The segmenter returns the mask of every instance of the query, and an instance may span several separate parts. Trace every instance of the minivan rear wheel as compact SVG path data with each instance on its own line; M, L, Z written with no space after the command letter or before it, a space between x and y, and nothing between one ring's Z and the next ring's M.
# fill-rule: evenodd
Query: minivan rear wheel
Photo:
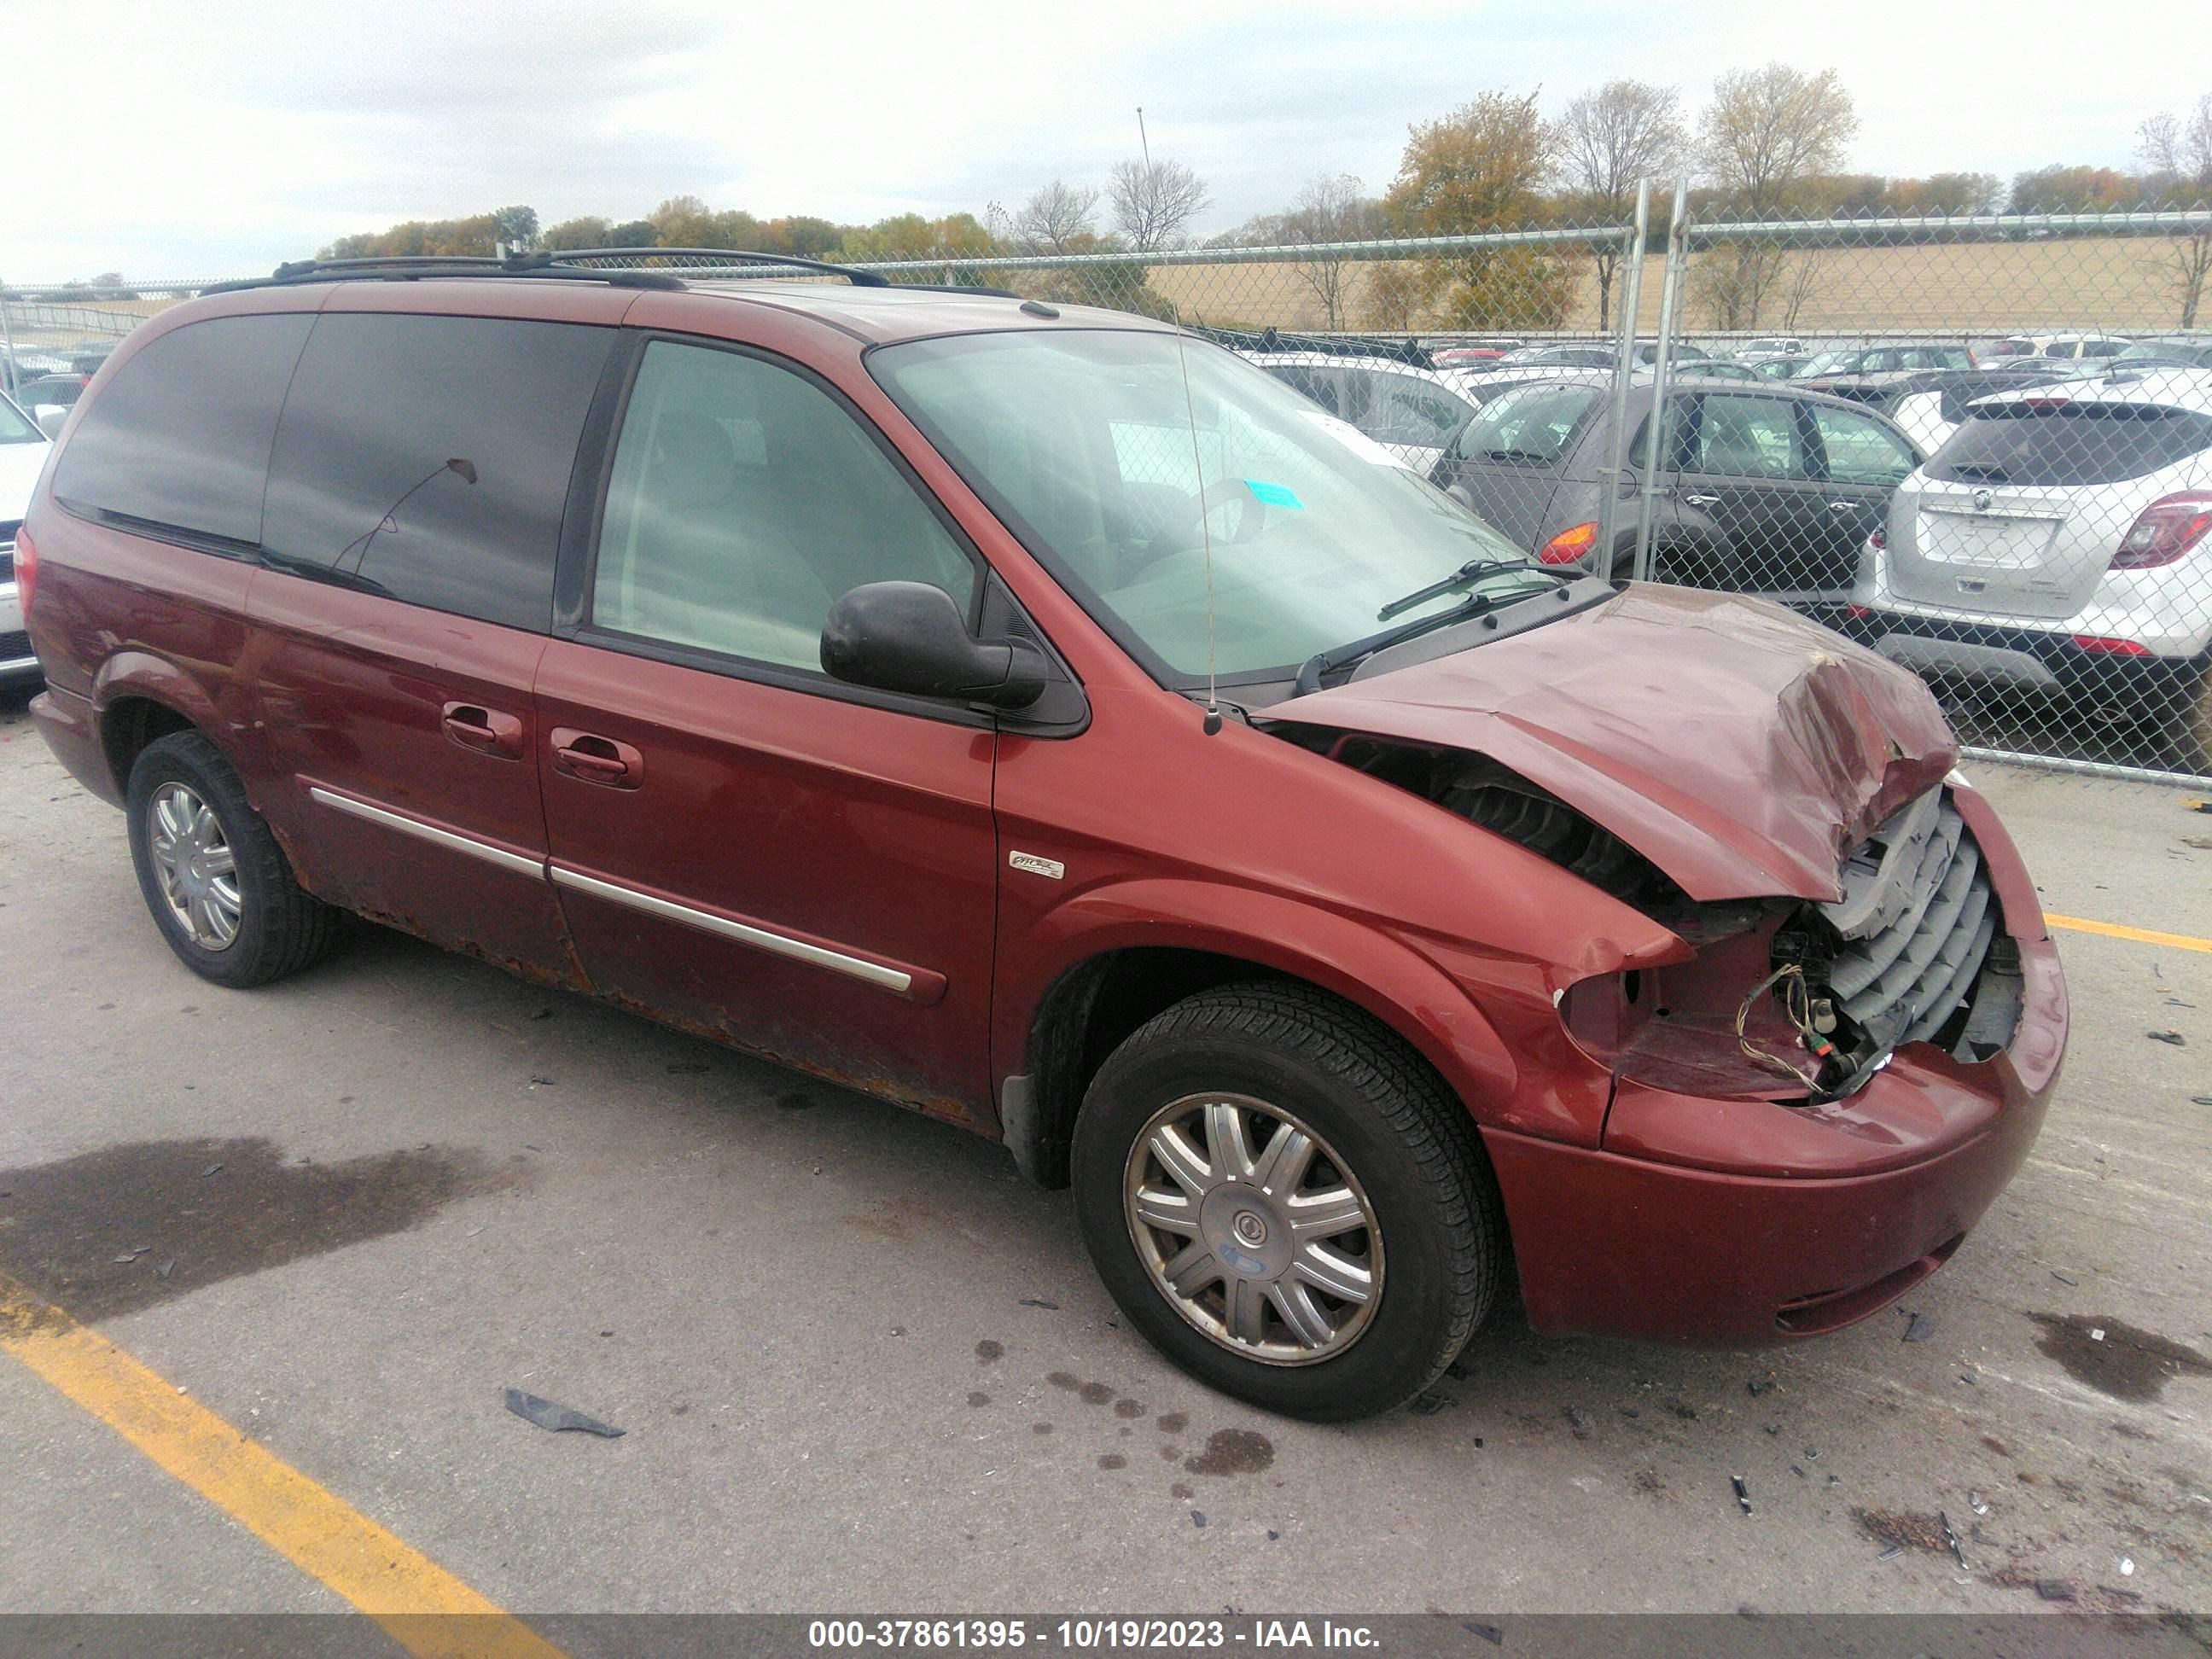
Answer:
M302 969L325 954L336 935L338 913L303 891L268 826L251 806L235 772L212 742L197 732L173 733L146 746L132 765L125 793L131 848L143 896L165 940L188 968L211 981L237 988L261 984Z
M1133 1326L1168 1357L1210 1385L1277 1413L1317 1420L1344 1420L1391 1408L1422 1392L1453 1361L1490 1310L1502 1277L1506 1237L1494 1182L1465 1109L1394 1034L1364 1014L1310 988L1262 981L1210 990L1176 1004L1126 1039L1097 1073L1075 1126L1072 1160L1078 1218L1097 1271Z

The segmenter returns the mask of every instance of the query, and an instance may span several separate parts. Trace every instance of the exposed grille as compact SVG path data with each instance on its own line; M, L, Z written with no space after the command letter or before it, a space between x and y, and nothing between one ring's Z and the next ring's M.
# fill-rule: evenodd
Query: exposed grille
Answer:
M1844 899L1820 907L1844 941L1827 977L1843 1011L1882 1048L1934 1037L1972 993L1996 935L1998 915L1979 849L1943 789L1929 791L1889 817L1854 857L1844 871Z
M31 657L33 653L27 632L24 630L0 632L0 662L10 662Z
M15 544L21 520L0 520L0 585L15 580Z

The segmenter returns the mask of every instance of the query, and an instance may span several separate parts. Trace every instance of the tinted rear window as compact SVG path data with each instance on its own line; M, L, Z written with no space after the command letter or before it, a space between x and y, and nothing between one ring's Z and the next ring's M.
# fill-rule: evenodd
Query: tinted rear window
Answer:
M263 543L271 553L374 584L396 599L508 625L543 629L550 625L553 568L564 501L581 428L614 331L592 326L521 320L345 313L323 315L301 358L271 460Z
M2140 477L2212 447L2212 417L2188 411L2152 406L2063 403L2048 406L2023 404L1976 409L1927 465L1929 477L1954 482L2031 483L2062 486L2097 484Z
M1597 389L1579 386L1549 386L1539 384L1512 391L1486 404L1464 429L1454 446L1456 454L1465 460L1550 465L1559 459L1576 428L1601 397Z
M273 436L288 380L314 319L307 313L212 319L184 325L146 343L90 404L58 462L54 492L71 508L102 512L239 543L252 544L259 537L264 483Z

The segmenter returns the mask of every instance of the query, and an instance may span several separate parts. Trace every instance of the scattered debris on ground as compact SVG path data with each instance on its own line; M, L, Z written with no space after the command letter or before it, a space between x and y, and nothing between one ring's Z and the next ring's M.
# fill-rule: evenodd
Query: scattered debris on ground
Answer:
M504 1404L509 1412L548 1431L576 1431L606 1438L621 1437L626 1431L577 1411L510 1385L504 1389Z

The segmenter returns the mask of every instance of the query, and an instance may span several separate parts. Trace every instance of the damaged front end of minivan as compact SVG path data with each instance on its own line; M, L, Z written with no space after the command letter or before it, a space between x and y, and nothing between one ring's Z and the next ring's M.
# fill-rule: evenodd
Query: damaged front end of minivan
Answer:
M1942 1262L2027 1153L2063 1051L2064 987L2027 872L1989 805L1956 773L1956 744L1924 686L1906 672L1769 605L1721 595L1640 587L1537 631L1267 708L1254 723L1320 755L1404 789L1523 848L1666 928L1671 942L1556 987L1557 1015L1577 1048L1613 1080L1596 1146L1569 1148L1499 1124L1484 1126L1523 1255L1524 1297L1539 1329L1685 1334L1735 1342L1811 1334L1865 1316ZM1680 1260L1679 1230L1719 1230L1723 1246L1763 1265L1733 1279L1548 1273L1542 1192L1615 1185L1621 1259ZM1591 959L1565 938L1546 956L1559 963Z

